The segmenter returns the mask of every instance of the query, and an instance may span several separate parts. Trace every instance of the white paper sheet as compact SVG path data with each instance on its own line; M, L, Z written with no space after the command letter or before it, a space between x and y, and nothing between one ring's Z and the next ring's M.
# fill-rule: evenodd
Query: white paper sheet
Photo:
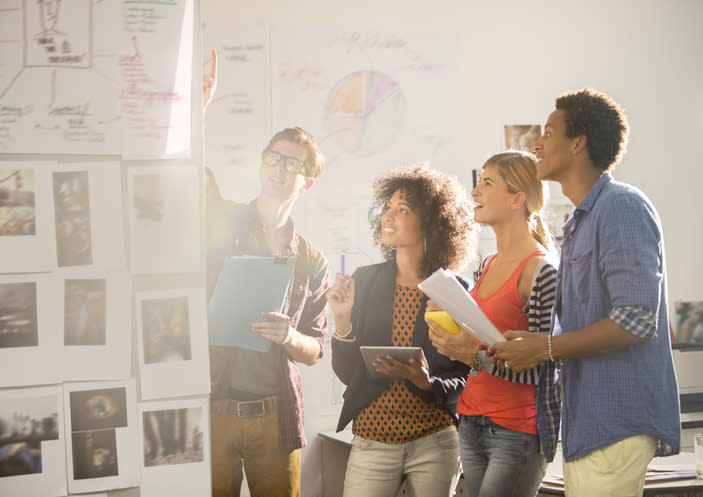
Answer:
M144 463L140 493L141 497L161 497L166 495L173 497L205 496L211 494L209 421L208 398L140 403L140 430L143 450L142 457Z
M458 33L450 31L416 31L388 26L378 29L359 26L305 25L298 24L271 26L271 56L272 132L291 126L300 126L315 137L325 157L325 170L312 190L305 194L303 205L322 192L336 199L330 209L344 209L355 198L369 193L371 183L376 176L399 165L410 165L418 161L430 161L436 168L465 180L466 166L457 158L462 156L464 145L460 59L460 41ZM338 253L340 241L347 240L353 244L349 249L356 250L372 245L369 225L365 224L358 242L354 223L334 231L316 230L318 212L311 207L308 216L294 215L297 229L309 236L311 241L326 254Z
M58 296L48 274L21 274L19 275L0 275L0 387L8 387L58 383L60 379L60 362L56 357L60 355L61 345L61 325L56 318L60 311Z
M61 344L61 377L63 381L128 379L130 375L131 363L132 312L131 299L131 276L127 273L105 273L75 270L69 275L53 275L51 279L61 306L55 318L58 324Z
M103 162L99 163L62 164L51 169L51 180L54 200L50 203L51 209L51 219L55 226L57 259L58 269L70 272L77 268L92 268L105 271L124 271L126 267L125 244L123 225L122 194L120 164L116 162Z
M209 360L207 334L207 322L205 306L205 290L196 288L146 292L137 292L136 297L137 344L139 364L141 396L143 400L203 394L210 393Z
M191 273L199 272L201 268L200 252L201 242L200 220L201 204L199 195L200 185L198 170L193 166L170 166L132 166L127 169L127 205L129 224L129 247L131 270L135 274L154 273Z
M0 43L3 47L3 63L0 67L0 106L3 117L0 127L0 153L36 153L41 146L41 153L88 154L121 154L157 158L186 156L190 154L193 0L133 4L114 1L96 2L91 0L51 1L4 0L0 15Z
M67 446L66 456L67 462L68 488L71 493L85 493L137 486L141 481L135 381L131 379L126 381L69 383L64 384L64 403L66 411L65 427Z
M503 336L481 310L470 295L455 278L450 271L440 268L424 281L418 284L418 287L444 310L465 330L470 333L485 345L490 346L499 341L504 341Z
M0 494L4 497L53 497L67 495L66 473L63 396L61 386L55 386L10 390L0 390L0 419L7 428L0 436L0 452L6 459L11 449L15 458L19 458L28 469L33 468L40 472L10 475L0 473ZM36 443L31 440L41 439Z
M54 233L54 221L51 215L51 190L49 168L53 163L47 162L23 162L5 161L0 163L0 254L0 273L16 273L46 271L55 266Z

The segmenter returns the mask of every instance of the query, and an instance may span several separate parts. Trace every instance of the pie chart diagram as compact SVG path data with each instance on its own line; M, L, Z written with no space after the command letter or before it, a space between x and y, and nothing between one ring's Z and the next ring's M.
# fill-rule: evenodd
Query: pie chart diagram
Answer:
M376 71L359 71L346 76L333 87L325 104L324 121L326 131L329 138L344 151L353 155L366 156L381 152L393 143L405 125L407 108L406 99L398 83L384 73Z

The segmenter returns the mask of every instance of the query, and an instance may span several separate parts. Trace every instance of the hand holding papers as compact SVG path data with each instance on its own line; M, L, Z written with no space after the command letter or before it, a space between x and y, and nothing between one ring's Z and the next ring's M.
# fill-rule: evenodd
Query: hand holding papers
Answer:
M295 258L257 257L242 256L228 258L223 266L212 296L208 304L209 345L224 346L234 346L251 350L267 352L272 342L257 333L251 331L252 323L265 321L269 318L262 317L261 312L281 312L288 290L289 284L295 263Z
M467 291L463 288L450 271L440 268L417 286L443 309L464 329L485 345L490 346L497 342L504 341L503 336L481 310Z

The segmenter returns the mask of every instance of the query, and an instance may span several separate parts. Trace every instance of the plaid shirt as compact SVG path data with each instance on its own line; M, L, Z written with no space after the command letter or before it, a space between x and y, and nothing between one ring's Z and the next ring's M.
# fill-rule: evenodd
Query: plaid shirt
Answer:
M301 333L316 338L320 345L320 356L323 352L324 338L328 331L325 294L329 286L330 276L328 265L323 255L295 231L293 221L289 218L285 229L278 233L286 247L284 251L275 255L296 256L296 264L288 294L282 311L290 317L290 325ZM247 205L221 200L209 204L207 209L208 243L208 299L212 294L225 258L234 255L249 255L268 256L273 255L268 247L254 202ZM283 352L281 356L283 360L279 372L278 414L280 447L285 450L293 450L305 446L303 398L300 375L295 362ZM211 387L213 400L224 398L229 390L226 347L214 347L210 348Z
M633 187L615 181L607 172L599 178L563 228L564 238L557 282L557 294L552 323L552 335L558 335L582 329L607 317L629 332L647 341L601 355L562 360L562 430L564 459L569 462L629 437L645 434L658 439L657 456L676 454L679 450L680 436L679 396L673 365L669 331L664 249L660 221L654 208L646 197ZM550 389L557 385L552 376L541 381L539 391L547 403L557 406L558 399Z

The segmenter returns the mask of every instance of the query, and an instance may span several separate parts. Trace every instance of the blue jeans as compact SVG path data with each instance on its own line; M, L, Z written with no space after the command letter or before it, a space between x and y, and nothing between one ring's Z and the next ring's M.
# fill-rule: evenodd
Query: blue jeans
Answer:
M535 497L546 470L546 460L540 451L539 436L510 430L497 425L486 416L467 416L461 415L458 430L463 471L468 497Z

